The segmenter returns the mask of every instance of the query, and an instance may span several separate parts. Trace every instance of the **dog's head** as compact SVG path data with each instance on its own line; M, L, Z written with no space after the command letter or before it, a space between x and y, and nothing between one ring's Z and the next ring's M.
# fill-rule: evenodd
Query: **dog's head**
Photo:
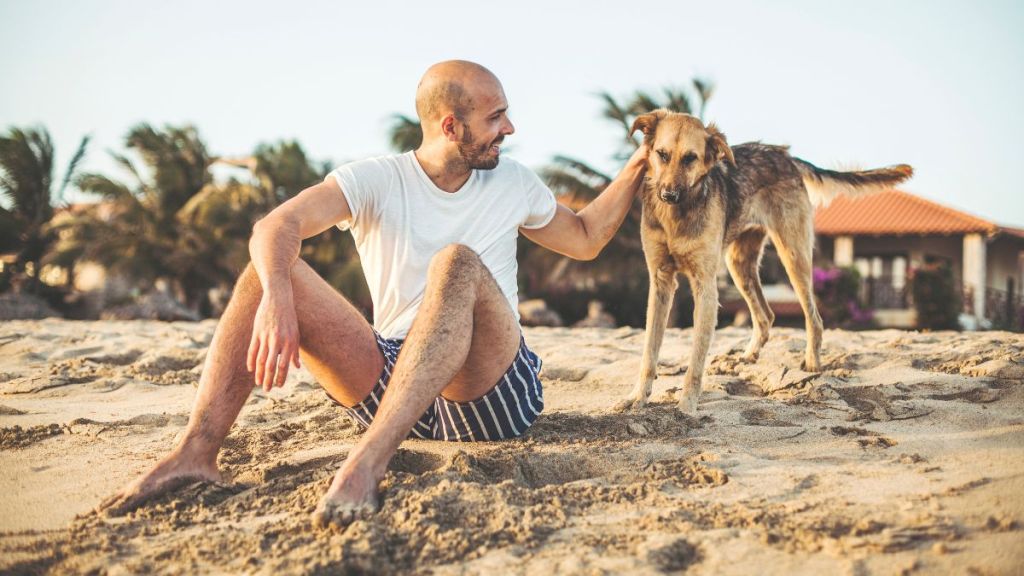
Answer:
M735 161L731 150L723 134L712 124L705 127L701 121L693 116L660 109L637 117L632 126L632 131L641 130L644 135L644 142L649 149L647 180L650 184L650 190L663 201L674 204L684 201L688 203L698 200L698 196L704 193L703 180L708 173L717 163L725 161L734 165Z

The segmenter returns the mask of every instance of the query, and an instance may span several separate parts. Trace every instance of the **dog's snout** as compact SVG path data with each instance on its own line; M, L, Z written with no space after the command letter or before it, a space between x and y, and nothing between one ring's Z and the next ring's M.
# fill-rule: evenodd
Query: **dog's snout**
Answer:
M676 188L662 188L659 194L659 198L663 201L674 204L677 204L680 200L682 194L680 189Z

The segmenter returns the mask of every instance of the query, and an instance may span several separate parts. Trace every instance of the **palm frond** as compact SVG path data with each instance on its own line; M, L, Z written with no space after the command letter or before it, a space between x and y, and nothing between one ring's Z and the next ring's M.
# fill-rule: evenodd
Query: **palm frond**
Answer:
M698 78L694 78L692 81L698 97L699 103L699 118L704 119L704 115L707 103L712 97L715 90L715 86L710 80Z
M628 107L629 114L636 116L648 113L659 108L660 104L649 94L638 89L635 93Z
M663 107L673 112L689 114L694 113L689 99L685 93L680 90L676 90L669 88L664 88L665 100Z
M416 120L401 114L394 114L392 117L392 123L389 129L389 137L391 148L397 152L406 152L418 148L422 142L423 135L420 123Z
M76 151L70 160L60 187L57 192L56 204L64 205L63 198L64 191L75 175L79 164L84 158L91 136L86 134L82 139Z
M596 95L605 102L602 111L602 116L615 122L621 126L624 130L628 131L631 126L631 121L627 109L620 105L610 93L606 91L602 91Z
M606 186L612 181L612 177L603 173L580 160L561 155L557 155L552 158L555 163L571 169L594 182L594 187L602 187Z

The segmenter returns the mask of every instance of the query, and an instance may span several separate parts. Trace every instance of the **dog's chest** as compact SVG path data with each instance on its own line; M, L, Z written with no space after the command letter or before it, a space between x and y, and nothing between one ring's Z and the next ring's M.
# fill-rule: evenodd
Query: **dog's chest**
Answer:
M707 268L709 259L717 262L717 255L720 251L720 243L715 242L716 235L710 234L685 234L679 227L680 222L673 220L664 224L652 215L644 220L645 250L654 250L658 256L655 260L660 262L659 266L667 271L687 272Z

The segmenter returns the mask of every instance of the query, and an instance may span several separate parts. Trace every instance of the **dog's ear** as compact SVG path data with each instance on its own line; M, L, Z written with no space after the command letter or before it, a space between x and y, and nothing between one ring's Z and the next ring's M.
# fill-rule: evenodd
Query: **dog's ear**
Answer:
M706 142L705 161L710 165L716 164L724 159L735 167L735 160L731 149L727 142L724 135L713 122L706 129L707 137Z
M644 142L649 143L653 138L659 121L667 115L667 111L663 109L658 109L651 112L639 116L635 119L630 132L630 137L639 129L644 135Z

